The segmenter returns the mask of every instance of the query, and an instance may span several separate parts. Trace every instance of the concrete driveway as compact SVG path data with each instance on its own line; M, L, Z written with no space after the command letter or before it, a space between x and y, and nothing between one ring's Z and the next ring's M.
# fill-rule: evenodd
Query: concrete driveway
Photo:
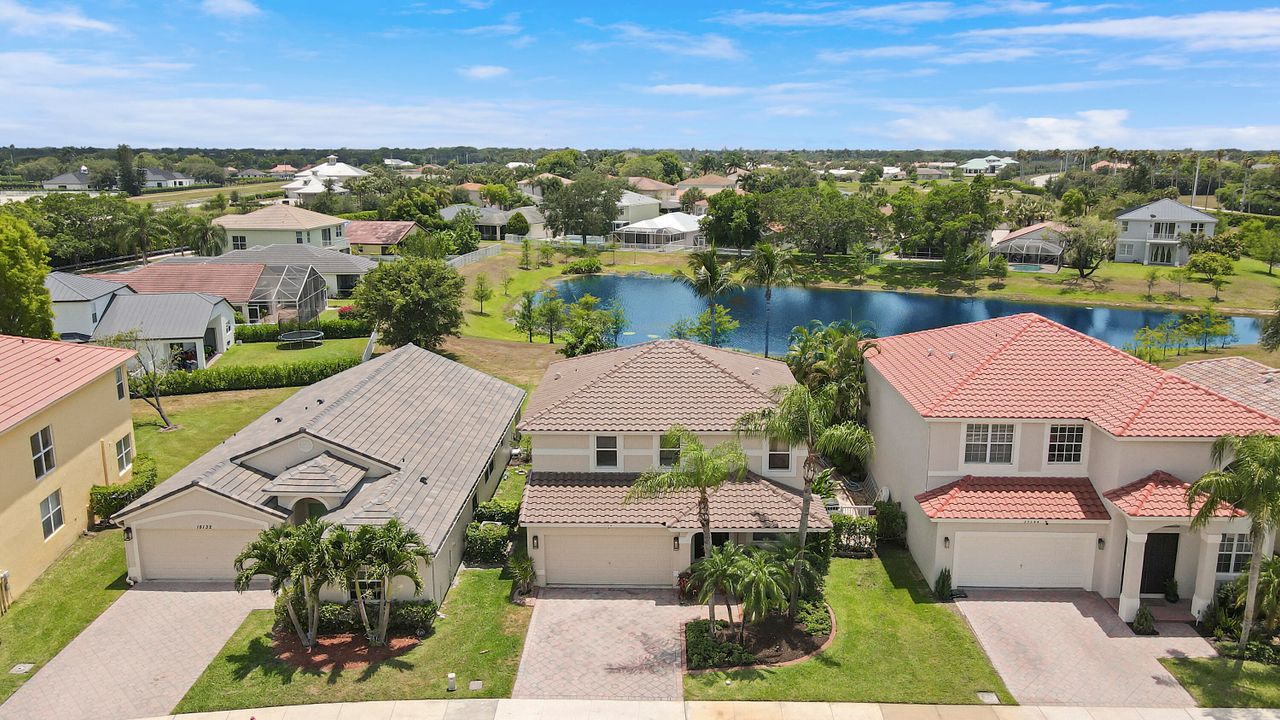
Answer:
M60 720L91 717L97 720L120 720L169 714L252 609L272 607L272 597L267 590L250 590L240 595L227 585L206 583L142 583L126 592L0 707L0 720Z
M1095 593L1077 591L968 590L969 598L956 601L1013 697L1023 705L1055 705L1181 707L1195 706L1194 700L1157 660L1163 657L1198 657L1215 655L1211 645L1186 624L1160 623L1158 636L1135 636L1106 601Z
M681 627L688 621L705 617L705 606L680 606L674 590L544 588L537 597L513 693L513 698L647 700L681 700L683 696L681 673Z

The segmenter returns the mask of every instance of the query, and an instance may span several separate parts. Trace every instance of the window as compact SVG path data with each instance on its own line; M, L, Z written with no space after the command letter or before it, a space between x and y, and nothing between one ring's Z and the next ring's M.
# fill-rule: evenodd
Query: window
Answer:
M356 601L359 597L363 597L364 601L368 603L380 602L382 598L382 584L380 579L368 576L363 570L357 574L357 577L354 585L349 591L349 600Z
M604 468L614 468L618 467L618 440L617 436L595 436L595 454L596 458L595 463L597 467Z
M1248 534L1228 534L1222 535L1219 547L1216 571L1220 573L1239 573L1246 570L1252 556L1252 543Z
M46 426L38 432L30 437L30 443L35 474L37 480L55 468L56 464L51 430L51 426Z
M131 435L127 434L115 443L118 472L122 473L131 466L134 458L134 452Z
M1150 264L1156 264L1169 265L1173 264L1174 258L1174 247L1170 245L1151 245Z
M966 433L964 457L964 463L977 463L1008 464L1012 462L1012 456L1014 428L1012 424L971 424L966 426Z
M118 367L115 371L115 383L118 399L125 399L127 395L127 385L123 368Z
M233 235L231 238L232 250L245 250L247 247L247 241L246 236L240 235Z
M784 441L774 439L770 439L769 443L767 463L767 468L771 470L789 470L791 467L791 446Z
M91 310L91 320L95 325L98 321L99 317L97 312L95 308L94 310Z
M1202 222L1192 222L1189 227L1190 233L1195 234L1199 234L1204 233L1205 229L1205 224Z
M47 539L63 526L63 517L60 490L56 490L40 503L41 521L44 538Z
M1127 233L1129 230L1129 221L1121 221L1121 233Z
M384 256L392 254L389 246L383 245L380 249L380 254Z
M1153 237L1171 239L1176 235L1176 223L1170 222L1155 222L1153 225Z
M664 435L660 440L659 463L660 467L673 467L679 463L680 451L678 440L673 438L669 438Z
M332 236L330 228L325 228L321 230L322 234L322 245L327 247L332 245Z
M1050 431L1048 449L1048 463L1081 463L1084 437L1084 425L1050 425Z
M336 236L339 238L343 237L343 231L345 224L344 223L336 227Z
M1131 242L1121 242L1116 244L1116 255L1119 257L1130 257L1134 255L1135 244Z
M304 236L302 231L295 231L295 240L298 245L304 243Z

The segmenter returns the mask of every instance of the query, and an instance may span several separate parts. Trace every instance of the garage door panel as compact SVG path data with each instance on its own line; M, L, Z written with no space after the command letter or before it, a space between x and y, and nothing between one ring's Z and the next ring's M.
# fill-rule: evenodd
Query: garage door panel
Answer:
M956 532L953 568L953 583L958 586L983 587L1069 588L1092 589L1096 535L1083 533L985 532Z
M138 544L142 578L148 580L231 580L235 577L234 560L247 544L258 536L258 530L237 529L227 530L190 530L140 529L135 532Z
M548 585L605 585L668 586L672 585L671 564L671 535L650 533L646 534L600 534L596 535L544 534L546 573Z

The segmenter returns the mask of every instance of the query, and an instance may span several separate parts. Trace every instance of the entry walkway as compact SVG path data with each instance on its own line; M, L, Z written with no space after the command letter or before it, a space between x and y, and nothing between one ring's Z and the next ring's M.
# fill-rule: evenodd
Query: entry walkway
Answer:
M158 717L149 720L336 720L1280 720L1280 709L1238 709L1104 708L1013 706L953 706L784 702L715 702L505 699L501 700L435 700L353 703L283 707Z

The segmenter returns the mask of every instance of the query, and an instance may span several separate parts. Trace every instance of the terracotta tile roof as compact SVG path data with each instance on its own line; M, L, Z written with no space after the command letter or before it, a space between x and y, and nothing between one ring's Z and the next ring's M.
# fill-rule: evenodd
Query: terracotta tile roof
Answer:
M531 397L519 429L536 432L575 431L662 432L677 424L695 432L729 432L740 415L772 405L770 390L776 386L794 384L794 379L785 363L681 340L657 340L646 343L610 350L552 363Z
M1174 517L1185 518L1193 516L1203 506L1204 498L1199 497L1193 507L1188 505L1187 494L1190 484L1164 471L1156 471L1142 479L1104 493L1104 497L1128 515L1135 517ZM1214 512L1214 517L1243 517L1244 512L1223 503Z
M697 493L692 489L626 503L624 499L638 473L585 473L537 472L531 474L526 483L519 520L524 524L653 525L677 529L696 529L700 527L697 515ZM801 498L798 493L753 473L748 473L741 482L729 482L711 492L709 500L713 528L725 530L780 530L797 529L800 516ZM815 499L810 508L810 529L829 530L831 522L820 501Z
M478 191L483 190L484 186L483 184L474 182L461 183L463 184L458 185L459 188L469 191Z
M655 179L643 176L632 176L627 178L629 185L637 190L657 191L660 190L673 190L676 186Z
M350 221L345 230L345 235L349 244L370 245L397 245L418 225L412 221Z
M994 418L1085 419L1116 436L1157 437L1216 437L1227 434L1280 433L1280 420L1167 371L1161 370L1109 345L1040 316L1028 313L878 339L877 350L868 353L868 361L925 418Z
M1274 417L1280 417L1280 370L1243 357L1226 357L1222 358L1189 362L1168 371Z
M998 477L979 477L968 475L959 480L914 496L927 516L936 519L1016 519L1039 520L1109 520L1110 516L1088 478Z
M207 293L221 297L234 304L248 302L266 266L259 264L182 263L155 263L127 272L87 276L113 282L124 283L138 293L154 293L187 291Z
M0 434L126 362L136 352L125 349L0 335L0 417Z
M1048 221L1034 224L1021 228L1012 231L1000 239L1001 243L1009 241L1032 233L1040 230L1047 229L1060 234L1067 232L1070 228L1066 224L1054 221Z
M291 205L272 205L246 214L231 214L218 217L212 222L228 229L264 229L305 230L336 226L346 222L342 219Z
M707 174L701 176L693 177L680 181L679 186L688 187L731 187L736 184L735 180L718 174Z

